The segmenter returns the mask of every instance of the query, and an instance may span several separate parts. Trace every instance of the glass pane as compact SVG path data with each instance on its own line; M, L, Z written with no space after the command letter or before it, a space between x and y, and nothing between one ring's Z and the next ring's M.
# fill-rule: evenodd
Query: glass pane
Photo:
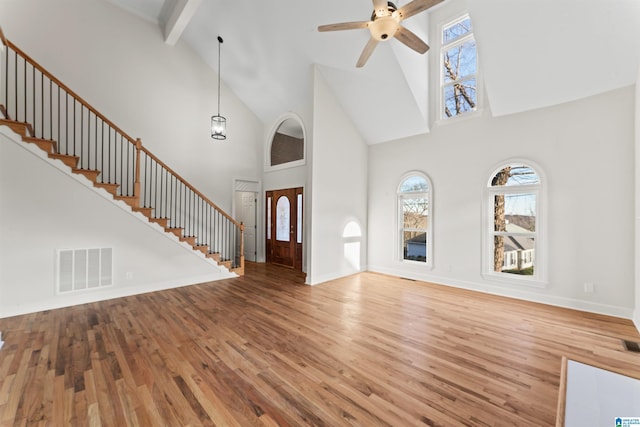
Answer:
M443 44L446 44L455 40L462 36L471 32L472 30L470 18L466 17L465 19L454 24L444 27L443 32Z
M512 233L518 233L535 232L536 218L536 194L508 194L504 195L500 194L494 196L494 231L504 231Z
M507 236L494 236L494 271L511 274L526 275L534 275L535 253L535 239L531 237L505 235Z
M271 148L271 165L273 166L291 162L303 159L304 145L304 140L301 138L297 138L282 134L275 133Z
M427 250L426 251L427 235L425 232L408 231L403 231L403 259L408 260L426 262Z
M476 44L474 40L469 40L463 43L445 51L443 55L443 72L444 84L462 79L466 77L475 75L477 71L476 50Z
M281 241L290 241L290 203L288 198L282 195L278 200L276 206L276 240Z
M471 78L449 85L443 87L444 107L444 112L446 117L453 117L469 111L473 111L476 107L477 103L476 82L476 78Z
M266 210L267 214L267 225L266 223L267 229L267 239L271 240L271 223L272 225L271 216L271 206L272 198L268 196L267 201L267 206Z
M402 198L403 218L403 229L421 229L423 230L427 228L428 218L428 199L425 197L418 198Z
M420 176L415 175L407 178L403 181L400 187L400 193L413 192L428 192L428 184L425 178Z
M505 186L528 185L535 185L540 184L540 180L535 170L525 165L513 164L512 165L508 165L503 168L494 175L491 181L491 186Z
M298 194L297 197L297 243L302 243L302 227L303 211L302 194Z

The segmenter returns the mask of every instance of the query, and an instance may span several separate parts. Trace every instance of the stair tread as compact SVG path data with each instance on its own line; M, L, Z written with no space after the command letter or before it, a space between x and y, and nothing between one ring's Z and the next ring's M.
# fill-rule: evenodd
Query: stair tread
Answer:
M52 140L34 137L28 136L22 136L23 141L37 145L39 148L48 153L54 153L56 149L56 142Z
M55 153L49 153L48 155L50 158L63 160L79 160L79 157L71 155L57 153L53 152Z
M78 173L85 173L98 175L102 172L100 170L86 169L74 167L73 169L72 167L73 172Z

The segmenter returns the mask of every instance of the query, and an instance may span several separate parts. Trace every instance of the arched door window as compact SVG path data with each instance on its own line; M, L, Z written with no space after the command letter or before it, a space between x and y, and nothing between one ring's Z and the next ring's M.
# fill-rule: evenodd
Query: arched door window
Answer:
M290 242L290 230L289 230L291 221L290 214L290 203L289 199L285 196L281 196L278 200L276 206L276 240L286 242Z
M399 259L403 261L424 263L428 265L432 265L432 218L431 211L432 187L426 175L418 172L413 172L406 175L402 180L398 188L397 197L399 241Z

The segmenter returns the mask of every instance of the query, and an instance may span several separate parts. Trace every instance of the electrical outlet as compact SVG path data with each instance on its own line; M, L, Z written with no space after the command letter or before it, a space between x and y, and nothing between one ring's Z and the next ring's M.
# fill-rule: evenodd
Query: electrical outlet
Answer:
M595 287L593 283L589 282L585 282L584 285L584 292L587 293L592 293L595 291Z
M125 278L127 279L125 280L132 280L133 278L133 272L126 272Z

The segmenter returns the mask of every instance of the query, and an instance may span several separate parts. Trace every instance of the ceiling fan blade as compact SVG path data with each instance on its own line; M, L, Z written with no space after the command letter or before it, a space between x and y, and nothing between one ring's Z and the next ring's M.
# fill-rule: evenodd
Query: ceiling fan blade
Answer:
M410 48L419 53L422 54L426 53L429 49L429 46L416 35L405 27L400 26L398 30L395 35L396 39L403 43Z
M318 27L318 32L335 31L346 30L366 28L370 21L360 21L358 22L350 22L322 25Z
M378 43L378 40L377 40L372 37L371 37L367 43L360 56L356 65L356 67L360 68L363 67L371 55Z
M373 4L374 12L377 17L383 16L387 16L389 14L388 11L388 4L387 0L373 0Z
M434 6L444 0L414 0L397 10L400 16L400 20L406 19L427 9Z

